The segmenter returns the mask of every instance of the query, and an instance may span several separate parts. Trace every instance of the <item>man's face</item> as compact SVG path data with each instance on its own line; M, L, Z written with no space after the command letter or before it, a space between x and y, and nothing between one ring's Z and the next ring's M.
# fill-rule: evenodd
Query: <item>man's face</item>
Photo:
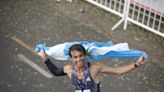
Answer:
M73 63L74 64L79 68L84 66L84 61L85 57L84 53L74 50L72 52L71 50L71 55L72 55L71 59Z

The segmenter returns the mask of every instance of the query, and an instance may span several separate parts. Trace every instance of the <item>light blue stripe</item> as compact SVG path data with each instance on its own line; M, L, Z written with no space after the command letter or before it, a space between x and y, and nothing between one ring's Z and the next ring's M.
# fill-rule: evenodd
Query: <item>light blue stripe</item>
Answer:
M100 60L106 58L137 58L141 56L144 56L144 58L148 58L147 54L143 52L136 50L130 50L126 51L111 51L107 53L104 55L90 56L89 57L90 59L95 60Z

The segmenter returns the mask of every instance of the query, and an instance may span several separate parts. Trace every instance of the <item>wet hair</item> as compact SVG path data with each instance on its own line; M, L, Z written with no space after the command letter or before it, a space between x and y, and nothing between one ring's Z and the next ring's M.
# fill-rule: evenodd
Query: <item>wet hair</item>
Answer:
M77 51L81 52L85 55L87 55L87 53L85 49L82 45L78 44L75 44L71 46L69 50L69 56L72 57L71 52L72 51Z

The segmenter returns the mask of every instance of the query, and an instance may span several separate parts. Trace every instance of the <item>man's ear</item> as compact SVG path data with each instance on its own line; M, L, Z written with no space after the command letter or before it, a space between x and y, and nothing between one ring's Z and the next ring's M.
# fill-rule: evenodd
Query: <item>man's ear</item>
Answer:
M72 57L70 55L69 59L72 60Z

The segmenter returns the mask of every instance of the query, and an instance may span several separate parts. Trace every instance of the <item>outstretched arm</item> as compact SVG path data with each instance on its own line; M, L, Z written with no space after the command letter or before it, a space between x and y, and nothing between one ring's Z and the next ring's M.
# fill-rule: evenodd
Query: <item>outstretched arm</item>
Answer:
M62 76L66 75L66 72L65 74L63 68L59 68L54 64L53 64L47 56L44 51L39 52L38 54L42 59L45 63L52 74L56 76Z
M128 72L140 66L141 65L142 65L147 61L143 58L145 57L140 57L137 61L137 62L132 63L128 65L123 66L114 68L103 65L100 65L100 72L110 74L108 73L119 74L123 74Z

